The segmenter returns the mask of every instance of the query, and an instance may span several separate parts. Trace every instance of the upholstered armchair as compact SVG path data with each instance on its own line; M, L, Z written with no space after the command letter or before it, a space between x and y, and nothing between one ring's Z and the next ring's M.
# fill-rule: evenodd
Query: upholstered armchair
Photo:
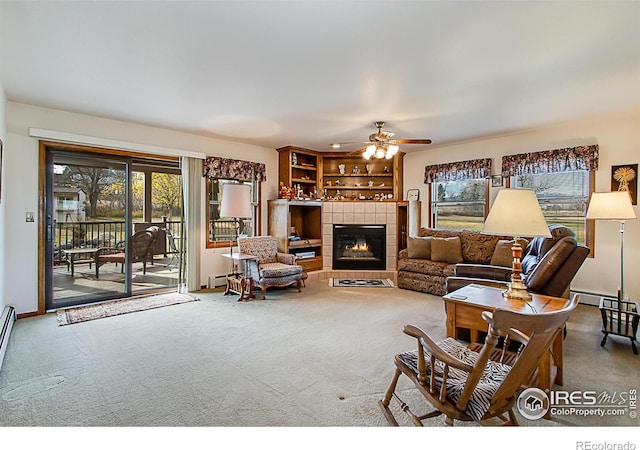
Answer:
M574 232L570 228L560 225L552 225L548 227L552 238L534 238L527 246L521 261L523 278L528 290L539 294L560 297L569 298L571 282L589 253L589 248L579 245L576 240ZM456 264L454 276L447 278L446 289L448 293L472 283L506 288L511 276L511 267L471 264Z
M294 263L296 259L295 255L278 252L276 239L270 236L261 236L257 237L239 237L237 240L240 252L244 254L253 255L255 259L246 261L246 267L247 275L252 279L254 286L261 287L263 299L266 299L266 288L274 286L290 286L295 284L299 292L301 292L302 276L303 270L301 266Z

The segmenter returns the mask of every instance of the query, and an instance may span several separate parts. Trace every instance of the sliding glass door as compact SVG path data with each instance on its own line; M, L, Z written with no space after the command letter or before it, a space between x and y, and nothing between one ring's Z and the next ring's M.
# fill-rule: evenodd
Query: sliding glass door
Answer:
M129 296L147 291L164 289L176 286L181 281L182 267L181 237L182 233L182 201L180 172L176 162L172 162L96 153L48 149L46 154L45 225L45 305L47 310Z

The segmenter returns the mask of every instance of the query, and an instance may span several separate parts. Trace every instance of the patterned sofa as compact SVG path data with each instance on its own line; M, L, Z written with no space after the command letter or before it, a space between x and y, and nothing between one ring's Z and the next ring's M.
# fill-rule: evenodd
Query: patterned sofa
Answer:
M446 278L454 275L455 265L461 263L490 264L510 267L511 250L510 237L506 236L495 236L483 234L477 231L465 230L441 230L430 228L420 228L418 237L408 238L408 248L399 251L397 282L399 288L413 290L440 296L446 294Z

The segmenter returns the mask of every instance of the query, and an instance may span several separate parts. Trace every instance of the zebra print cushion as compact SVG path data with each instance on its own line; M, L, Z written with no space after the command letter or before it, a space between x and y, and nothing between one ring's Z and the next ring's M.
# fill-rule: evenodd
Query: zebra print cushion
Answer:
M471 396L465 412L476 421L480 421L490 406L491 399L511 369L508 365L489 360L482 376ZM452 356L470 365L474 365L478 358L479 354L469 349L451 337L437 343L439 347ZM450 367L447 382L447 398L454 403L460 398L469 373ZM403 353L398 356L402 362L417 374L417 350ZM436 359L436 389L440 389L444 364ZM431 376L428 362L430 355L425 347L425 359L427 363L427 377Z

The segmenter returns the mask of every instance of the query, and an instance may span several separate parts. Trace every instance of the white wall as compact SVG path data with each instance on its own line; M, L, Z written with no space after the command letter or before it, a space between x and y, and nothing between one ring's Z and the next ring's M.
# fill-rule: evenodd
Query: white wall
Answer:
M5 258L5 244L7 236L5 234L5 201L3 201L6 195L6 187L5 186L6 182L3 176L6 170L3 163L3 167L0 170L0 180L2 183L1 187L2 189L0 201L0 313L4 308L7 303L6 299L5 288L6 284L4 276ZM6 153L6 98L2 84L0 81L0 139L4 144L3 154Z
M420 188L423 202L422 215L422 226L428 224L427 186L424 182L424 167L427 165L488 157L493 159L493 174L501 173L501 159L503 155L518 154L598 143L600 151L599 169L596 174L596 192L610 191L611 165L634 164L639 162L640 153L638 145L640 141L640 112L636 111L534 129L515 134L494 137L462 143L439 146L435 145L427 150L409 153L405 157L404 189ZM620 266L619 224L614 222L598 221L595 226L595 257L587 259L571 285L574 290L599 294L615 295L619 286ZM640 299L640 279L635 274L640 264L640 220L627 221L625 228L625 290L628 297L636 300ZM492 188L491 201L495 198L498 188ZM640 213L636 205L636 216Z
M4 296L6 303L14 304L18 313L37 311L37 253L38 245L37 222L25 223L25 211L38 212L38 139L29 136L29 127L138 144L177 149L176 156L181 150L202 153L208 156L220 156L266 163L267 181L262 184L261 226L265 234L267 229L267 199L277 198L277 187L278 156L274 149L242 144L164 129L43 108L8 101L6 113L6 129L3 189L1 207L5 214L4 227L5 238L0 243L0 254L4 256L6 263L0 273L0 280L4 279ZM228 270L228 261L219 255L228 249L205 249L205 182L202 178L202 232L201 285L206 285L209 276L225 274Z

